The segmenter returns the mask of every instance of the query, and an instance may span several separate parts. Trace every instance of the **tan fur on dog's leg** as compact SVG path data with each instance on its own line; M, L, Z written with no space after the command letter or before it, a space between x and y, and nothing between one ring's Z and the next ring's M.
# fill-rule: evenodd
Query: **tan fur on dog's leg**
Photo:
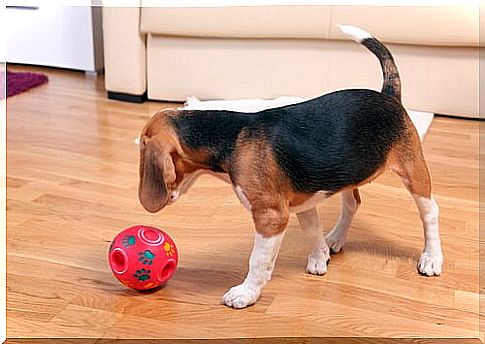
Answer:
M396 147L395 159L392 168L401 178L405 186L414 198L419 211L423 225L425 242L423 252L418 263L418 271L426 276L441 275L443 259L439 230L439 208L431 192L431 180L427 166L423 156L420 144L415 136L411 136L412 144L403 145L400 147Z
M234 189L238 197L247 209L251 211L256 231L253 248L249 263L249 271L243 283L230 289L222 298L222 303L233 308L243 308L254 304L260 296L262 289L271 278L275 262L289 218L289 207L288 196L289 184L276 162L271 147L267 141L262 139L254 140L241 135L238 141L237 152L238 160L233 163L233 177Z
M326 241L329 247L333 253L337 253L341 251L342 248L345 243L346 239L351 223L356 212L361 203L361 200L358 188L353 189L349 189L342 191L341 196L341 213L339 218L336 224L332 230L326 237Z
M324 275L327 271L327 263L330 259L329 249L325 240L323 226L321 222L316 208L313 208L296 214L301 228L305 235L312 245L311 251L308 257L306 272L316 275Z

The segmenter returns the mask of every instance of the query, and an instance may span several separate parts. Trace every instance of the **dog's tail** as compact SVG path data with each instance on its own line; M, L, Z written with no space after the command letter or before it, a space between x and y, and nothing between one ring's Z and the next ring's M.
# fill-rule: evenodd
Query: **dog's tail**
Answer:
M338 25L342 32L350 37L357 42L363 45L373 53L378 58L382 68L383 76L383 84L381 92L393 97L401 101L401 83L398 70L391 53L384 44L367 32L357 27L348 25L342 25Z

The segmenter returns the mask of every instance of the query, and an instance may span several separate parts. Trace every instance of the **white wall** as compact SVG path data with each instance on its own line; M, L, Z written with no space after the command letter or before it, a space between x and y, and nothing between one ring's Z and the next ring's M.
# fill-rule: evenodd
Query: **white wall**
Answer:
M0 23L4 23L0 27L0 63L4 62L6 61L5 46L6 40L6 36L5 13L6 11L4 6L0 6Z
M7 8L6 24L9 33L6 38L6 62L20 63L58 67L90 71L95 71L91 9L89 6L67 7L52 5L47 2L40 2L38 10Z

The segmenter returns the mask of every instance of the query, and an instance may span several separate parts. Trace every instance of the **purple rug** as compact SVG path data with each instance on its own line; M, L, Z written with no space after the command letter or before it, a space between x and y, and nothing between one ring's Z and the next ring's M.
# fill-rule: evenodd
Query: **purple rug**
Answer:
M48 77L43 74L27 72L13 72L7 71L6 89L7 97L13 96L20 93L45 83L48 81ZM0 75L0 82L5 77ZM0 97L3 97L3 91L1 96ZM2 82L2 88L4 83Z

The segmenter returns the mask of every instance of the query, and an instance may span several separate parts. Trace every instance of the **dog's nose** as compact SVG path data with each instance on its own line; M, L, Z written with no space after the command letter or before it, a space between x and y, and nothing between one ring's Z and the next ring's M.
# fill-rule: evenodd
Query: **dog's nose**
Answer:
M176 191L172 191L170 197L170 202L172 203L176 201L178 199L179 195L179 191L178 190Z

